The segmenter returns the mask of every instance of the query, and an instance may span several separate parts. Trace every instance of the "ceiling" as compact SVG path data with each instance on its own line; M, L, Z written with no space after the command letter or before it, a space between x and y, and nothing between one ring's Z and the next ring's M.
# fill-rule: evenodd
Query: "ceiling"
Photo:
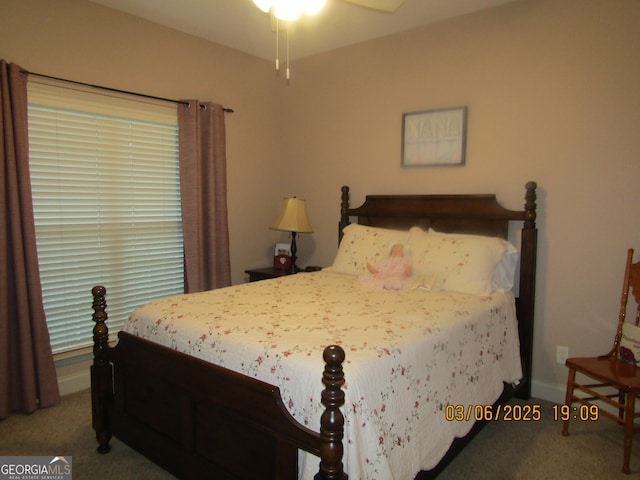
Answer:
M328 0L324 9L314 17L304 17L296 22L291 31L290 56L294 59L324 52L349 45L407 30L449 18L508 3L515 0L407 0L394 14L384 13L353 5L341 0ZM264 59L272 60L275 56L275 33L269 15L262 12L249 0L89 0L95 3L128 13L180 31L218 43Z

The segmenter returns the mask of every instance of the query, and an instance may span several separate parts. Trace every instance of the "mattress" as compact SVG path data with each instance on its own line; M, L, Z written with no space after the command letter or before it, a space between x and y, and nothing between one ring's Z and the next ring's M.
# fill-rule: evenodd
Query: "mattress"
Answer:
M293 275L205 292L171 297L155 301L138 308L126 322L125 331L279 387L285 405L295 419L312 430L319 431L323 367L322 352L329 344L338 344L345 349L345 405L344 468L351 479L412 479L418 471L433 468L446 452L454 438L466 435L474 423L474 407L492 404L502 392L503 382L516 383L522 376L514 298L511 292L495 292L486 297L454 292L433 292L418 288L393 291L364 286L356 276L321 271ZM303 452L300 461L300 479L312 479L318 468L318 458ZM452 415L453 408L472 412L469 416Z

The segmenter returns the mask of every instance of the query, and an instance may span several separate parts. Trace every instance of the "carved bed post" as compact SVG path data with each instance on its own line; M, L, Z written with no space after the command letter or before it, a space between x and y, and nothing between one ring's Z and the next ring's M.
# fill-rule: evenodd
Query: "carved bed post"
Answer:
M532 181L525 185L526 190L525 199L525 228L536 228L535 222L537 214L536 211L537 207L536 203L537 195L536 196L537 183Z
M339 244L342 239L343 235L343 229L350 224L349 218L347 213L349 208L349 186L341 186L341 207L339 227Z
M340 410L340 406L344 405L345 395L342 387L345 381L342 365L345 359L345 352L340 346L332 345L325 348L323 358L326 363L322 380L325 388L322 392L322 404L326 407L321 417L320 439L321 437L320 454L321 461L319 473L315 475L314 480L347 480L348 476L343 471L343 465L342 461L343 455L344 416Z
M521 359L523 367L529 371L524 373L524 378L530 378L530 370L532 368L532 342L525 339L533 339L534 310L537 240L536 215L536 192L537 184L532 181L526 184L524 220L522 231L522 242L523 248L521 252L519 304L519 333L521 349ZM531 397L531 385L529 381L521 395L527 399Z
M111 437L108 418L108 403L112 393L112 369L108 357L109 344L108 346L109 333L106 323L108 316L106 312L106 288L102 286L96 286L92 289L94 314L92 318L95 323L93 334L94 348L93 346L94 361L91 367L92 420L93 427L96 432L96 438L99 444L96 450L100 453L108 453L111 448L109 444Z

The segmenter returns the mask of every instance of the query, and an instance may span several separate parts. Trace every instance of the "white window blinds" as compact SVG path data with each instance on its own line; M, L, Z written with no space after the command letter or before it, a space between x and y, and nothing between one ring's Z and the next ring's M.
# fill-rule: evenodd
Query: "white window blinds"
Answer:
M177 109L175 105L161 105L143 100L115 97L110 94L30 81L28 86L30 163L38 253L45 309L53 351L57 353L92 345L91 288L99 284L107 287L109 326L112 340L134 308L153 299L183 292L183 255L179 187Z

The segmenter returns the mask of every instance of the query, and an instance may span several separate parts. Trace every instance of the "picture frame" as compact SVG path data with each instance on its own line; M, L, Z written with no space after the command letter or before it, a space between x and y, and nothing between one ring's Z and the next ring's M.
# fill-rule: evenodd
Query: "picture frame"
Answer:
M283 255L291 256L291 245L288 243L276 243L275 247L274 256Z
M467 106L456 107L414 112L404 113L402 119L402 166L407 167L432 166L461 166L465 164L466 148L467 116Z
M286 243L276 243L275 247L274 256L274 270L279 271L289 271L291 268L291 251L290 244Z

